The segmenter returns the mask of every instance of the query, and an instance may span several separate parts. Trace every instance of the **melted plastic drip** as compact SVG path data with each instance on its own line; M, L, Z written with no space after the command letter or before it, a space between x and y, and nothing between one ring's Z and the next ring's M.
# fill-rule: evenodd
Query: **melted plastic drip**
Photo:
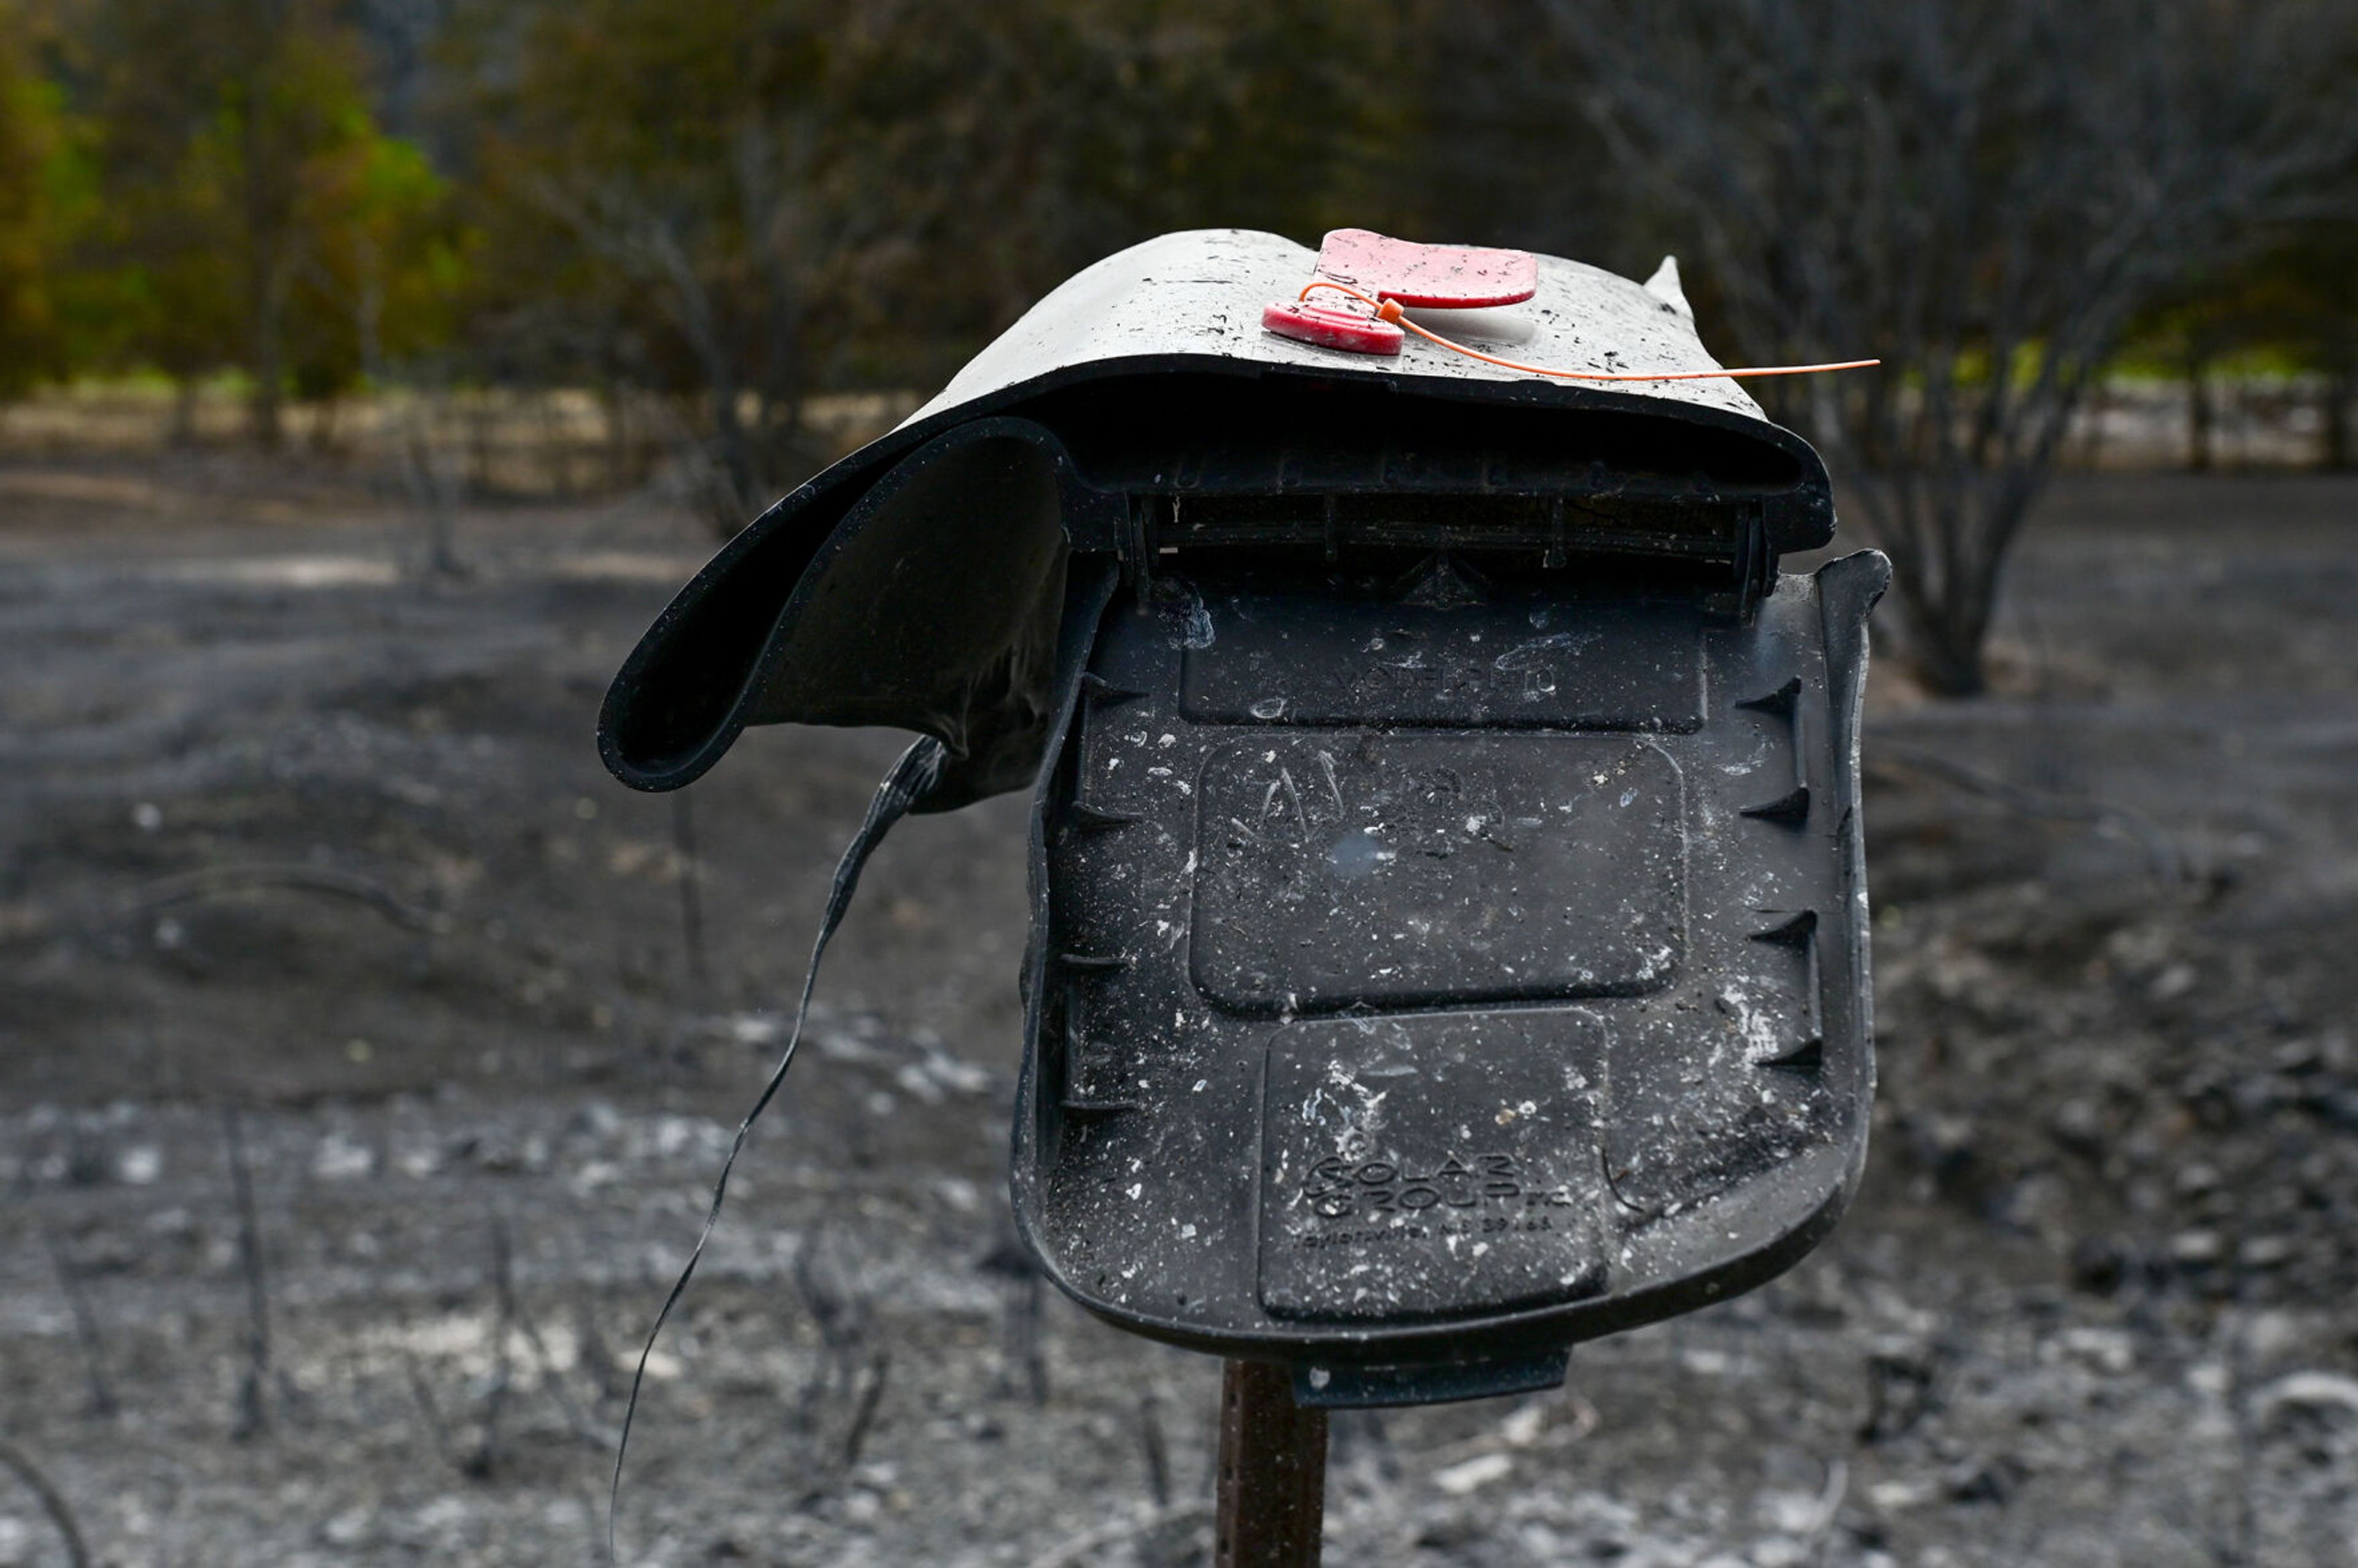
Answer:
M627 1445L649 1357L672 1311L684 1295L719 1218L730 1173L753 1126L779 1092L795 1056L825 950L849 908L867 860L892 826L938 784L948 752L942 742L929 735L910 746L882 781L865 819L847 847L837 870L784 1049L754 1105L741 1123L715 1184L709 1208L691 1253L661 1307L636 1364L618 1443L610 1489L607 1541L609 1561L615 1561L615 1518Z

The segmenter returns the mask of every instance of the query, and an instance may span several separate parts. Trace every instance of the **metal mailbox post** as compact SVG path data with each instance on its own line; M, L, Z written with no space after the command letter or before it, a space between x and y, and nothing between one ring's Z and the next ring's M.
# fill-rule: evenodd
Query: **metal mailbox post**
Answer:
M1271 235L1224 231L1171 235L1106 259L1054 292L908 422L773 507L682 591L618 676L600 725L609 766L643 789L691 781L751 722L889 723L936 737L943 762L920 811L1033 788L1026 1052L1014 1126L1011 1193L1021 1234L1051 1281L1118 1327L1227 1357L1222 1562L1314 1562L1324 1408L1436 1401L1560 1382L1571 1344L1728 1298L1790 1267L1834 1224L1862 1169L1872 1078L1856 748L1866 617L1888 574L1871 551L1790 576L1778 559L1831 539L1832 495L1818 457L1725 380L1564 385L1436 352L1381 361L1264 332L1258 310L1312 276L1312 253ZM1545 256L1513 321L1522 359L1642 371L1711 370L1679 294Z

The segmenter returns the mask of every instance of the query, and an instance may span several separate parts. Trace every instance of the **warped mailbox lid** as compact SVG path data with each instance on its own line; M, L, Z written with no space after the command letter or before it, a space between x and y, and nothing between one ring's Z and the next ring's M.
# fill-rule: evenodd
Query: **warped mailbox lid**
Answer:
M1736 383L1706 381L1600 385L1544 381L1416 344L1385 361L1280 338L1260 328L1261 307L1311 279L1317 254L1273 233L1215 229L1169 234L1108 256L1047 295L901 426L786 495L727 544L658 617L612 682L600 718L600 753L618 779L639 789L673 789L701 776L750 723L885 724L937 735L954 756L942 786L919 809L945 809L1031 783L1046 740L1053 647L1071 554L1117 551L1138 500L1234 490L1384 492L1416 485L1531 492L1594 488L1635 507L1649 494L1690 505L1712 484L1722 503L1753 506L1771 552L1816 547L1832 538L1833 508L1823 466L1805 441L1769 422ZM1576 262L1538 256L1536 296L1514 308L1531 330L1516 352L1555 366L1629 371L1714 370L1674 282L1658 290ZM1374 464L1337 472L1302 471L1306 450L1335 449L1300 419L1344 427ZM1480 423L1511 426L1505 455L1481 451ZM1520 474L1533 453L1552 451L1552 472ZM1204 453L1224 458L1230 473L1205 472ZM1428 448L1474 471L1453 476Z

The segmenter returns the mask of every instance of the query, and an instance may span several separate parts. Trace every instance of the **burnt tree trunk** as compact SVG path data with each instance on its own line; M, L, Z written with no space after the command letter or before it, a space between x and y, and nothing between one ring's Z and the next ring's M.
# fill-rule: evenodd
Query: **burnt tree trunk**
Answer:
M2210 373L2211 357L2207 345L2198 341L2189 345L2182 367L2187 403L2186 438L2187 441L2186 466L2189 471L2208 472L2215 466L2216 407Z

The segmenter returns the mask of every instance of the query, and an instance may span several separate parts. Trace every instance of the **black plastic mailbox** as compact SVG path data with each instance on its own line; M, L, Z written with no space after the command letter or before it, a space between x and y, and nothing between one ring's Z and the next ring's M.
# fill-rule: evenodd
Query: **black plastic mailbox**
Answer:
M1632 580L1592 559L1496 575L1436 554L1420 568L1257 564L1223 550L1195 568L1184 551L1109 608L1045 799L1045 932L1014 1162L1017 1208L1034 1249L1068 1292L1122 1325L1210 1352L1288 1358L1304 1400L1383 1403L1505 1390L1559 1379L1567 1344L1719 1300L1778 1272L1823 1236L1853 1190L1871 1089L1852 742L1864 617L1883 579L1873 556L1777 580L1746 613L1716 614L1671 579Z
M1832 499L1816 455L1725 383L1608 390L1539 383L1459 361L1388 366L1255 333L1251 313L1308 255L1272 235L1173 235L1101 264L1054 294L908 426L822 476L749 528L668 610L618 679L600 728L609 764L644 788L693 779L747 722L894 723L941 738L951 760L925 810L1026 784L1035 787L1026 1047L1011 1171L1016 1220L1044 1271L1081 1304L1122 1327L1219 1355L1287 1362L1304 1402L1390 1404L1503 1392L1560 1379L1570 1344L1725 1299L1787 1268L1831 1227L1857 1183L1873 1081L1856 752L1866 617L1888 574L1872 552L1782 575L1778 557L1831 537ZM1541 257L1535 361L1595 351L1602 332L1622 365L1708 368L1680 303L1578 265Z

